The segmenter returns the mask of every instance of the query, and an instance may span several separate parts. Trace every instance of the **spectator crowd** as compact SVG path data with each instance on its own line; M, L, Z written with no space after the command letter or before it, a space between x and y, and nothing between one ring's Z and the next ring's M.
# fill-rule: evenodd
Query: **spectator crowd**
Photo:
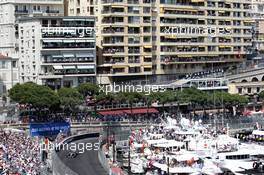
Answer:
M38 141L31 138L25 133L21 131L4 130L0 129L0 174L3 175L39 175L40 173L40 168L41 164L39 146Z

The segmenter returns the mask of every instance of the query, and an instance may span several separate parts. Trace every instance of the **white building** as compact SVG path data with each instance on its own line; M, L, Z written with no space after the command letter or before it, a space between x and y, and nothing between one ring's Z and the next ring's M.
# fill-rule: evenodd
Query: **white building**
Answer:
M21 56L19 60L20 68L21 83L31 81L40 84L44 84L56 89L63 87L77 86L82 83L87 82L95 82L96 70L96 50L94 26L95 24L95 19L91 17L36 17L32 18L21 18L19 21L19 51Z
M12 58L12 62L16 62L19 58L18 34L17 25L17 21L20 17L31 16L31 17L36 16L64 16L64 9L63 0L0 0L0 52L1 54ZM9 89L11 87L8 85L5 86ZM15 84L15 82L12 83ZM16 64L18 63L13 63Z
M17 60L15 60L10 57L5 56L1 54L0 55L0 96L7 93L8 88L9 89L15 84L19 82L18 71L18 69ZM1 102L1 98L0 100Z

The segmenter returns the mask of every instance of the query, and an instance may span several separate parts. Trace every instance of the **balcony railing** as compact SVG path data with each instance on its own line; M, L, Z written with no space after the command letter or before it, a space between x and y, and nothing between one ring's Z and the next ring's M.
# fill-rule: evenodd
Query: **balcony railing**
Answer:
M161 58L161 63L165 64L167 63L182 62L183 63L188 62L192 63L190 62L217 62L230 61L234 59L222 58L217 57L203 58L186 58L170 57L164 57L166 58Z
M108 54L122 53L124 53L124 49L121 49L117 48L115 49L107 49L103 50L103 53Z
M125 63L125 61L123 60L106 60L105 59L104 64L112 64Z
M60 13L60 11L58 10L47 10L44 12L49 13Z
M42 38L93 38L94 36L94 34L92 32L88 34L85 32L81 32L77 30L73 32L62 33L64 32L47 32L42 34Z
M129 58L128 63L140 63L140 59L136 59L134 60L130 59Z
M95 48L95 45L94 44L82 43L69 43L71 44L63 43L43 43L43 49L52 49L63 48L61 49L66 48Z
M47 59L49 58L44 59L43 63L90 63L94 62L94 58L84 57L86 58L55 58L57 59L53 58L53 59L51 58Z
M15 10L15 13L29 13L29 11L27 10Z
M95 71L93 70L56 70L56 71L45 73L45 75L69 75L84 74L95 74Z
M102 4L111 3L123 3L125 1L121 0L102 0Z

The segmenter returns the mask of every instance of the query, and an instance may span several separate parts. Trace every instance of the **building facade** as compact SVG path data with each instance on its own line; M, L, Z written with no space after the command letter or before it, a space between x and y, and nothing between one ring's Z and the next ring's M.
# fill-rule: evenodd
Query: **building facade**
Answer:
M10 57L5 56L1 54L0 55L0 98L4 95L6 95L9 89L14 85L19 82L18 66L17 62L19 61L13 59ZM1 102L1 98L0 100Z
M19 35L18 28L18 24L17 22L19 18L27 16L63 16L64 10L63 0L33 0L0 0L0 53L8 57L12 58L12 62L18 66L19 54L19 48L18 41ZM13 86L6 85L8 90ZM11 83L15 84L16 82Z
M95 30L94 28L95 22L94 18L84 17L36 17L34 18L22 18L19 22L19 50L21 57L19 60L20 68L21 83L31 81L40 84L47 85L54 89L57 89L61 87L74 87L86 82L95 82L96 70L96 57L95 34Z
M252 43L252 26L254 23L251 16L251 0L242 0L240 1L230 0L223 1L213 0L113 0L68 0L68 15L72 16L77 15L91 15L91 7L96 17L98 62L98 83L106 83L135 80L148 81L160 81L174 79L181 74L196 72L204 70L211 70L212 68L227 67L241 63L251 53Z

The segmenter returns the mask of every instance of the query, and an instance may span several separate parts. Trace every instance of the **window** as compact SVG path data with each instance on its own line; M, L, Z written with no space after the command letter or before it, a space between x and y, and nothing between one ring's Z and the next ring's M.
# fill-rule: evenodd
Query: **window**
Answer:
M12 67L15 68L17 67L17 62L16 61L12 61Z
M6 68L6 62L4 61L2 61L2 68Z
M258 94L260 91L260 87L256 87L258 88L256 90Z

